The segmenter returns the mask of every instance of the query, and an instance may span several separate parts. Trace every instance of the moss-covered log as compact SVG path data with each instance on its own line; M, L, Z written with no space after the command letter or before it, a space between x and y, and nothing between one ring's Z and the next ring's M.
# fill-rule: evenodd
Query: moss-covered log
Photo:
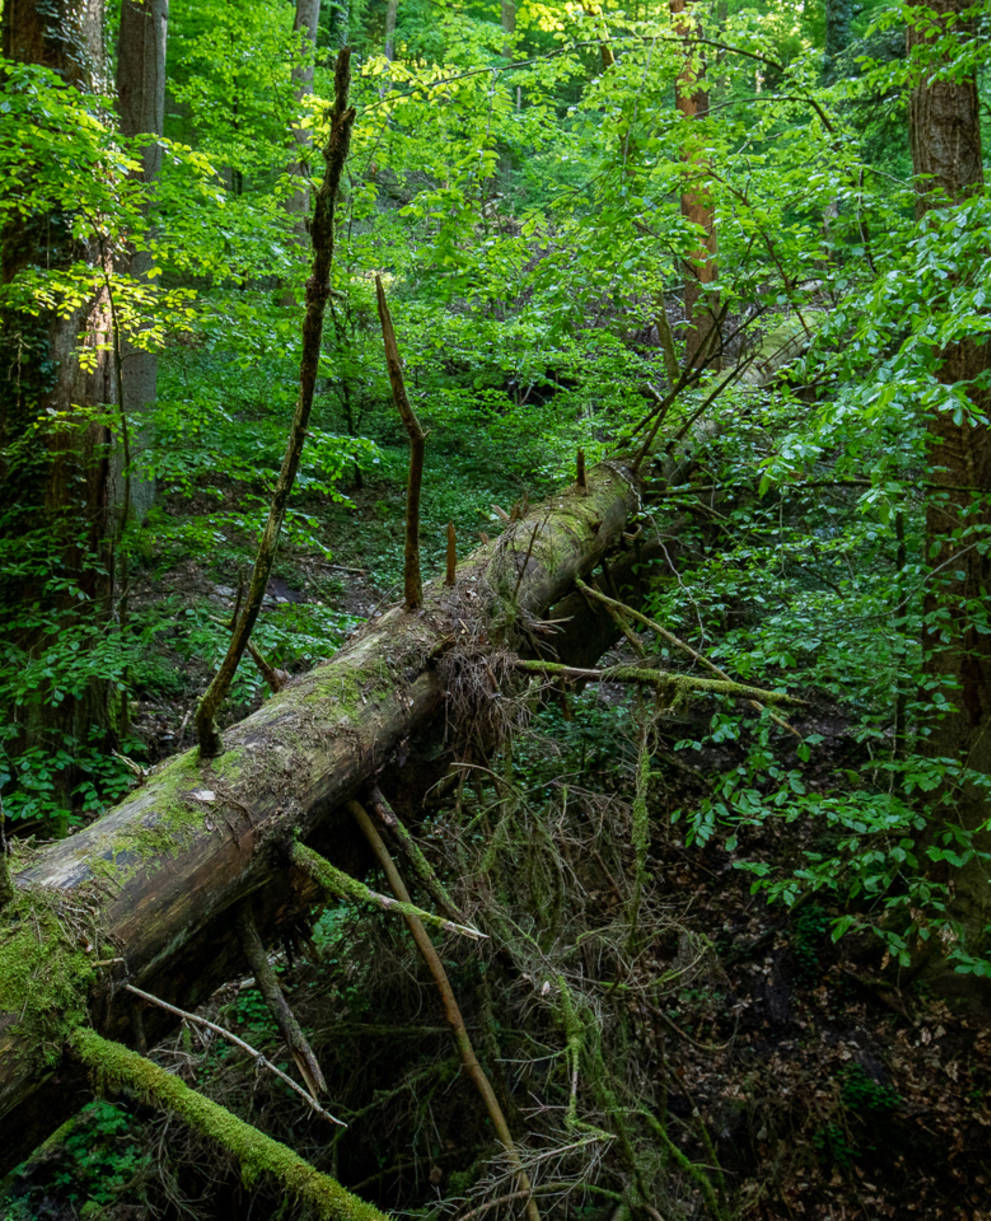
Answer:
M638 489L626 468L608 464L589 472L587 492L568 491L535 508L461 564L454 587L435 581L425 588L423 606L413 613L395 607L367 625L338 654L274 695L258 712L224 733L225 753L207 760L194 749L161 765L130 797L77 835L45 848L15 879L18 896L0 916L0 1139L9 1166L24 1150L25 1114L54 1126L62 1116L53 1104L39 1117L34 1093L59 1067L61 1042L83 1011L102 1034L128 1038L131 1001L114 983L129 981L189 1007L239 968L230 909L253 891L260 919L270 918L287 896L287 846L294 837L338 844L345 857L356 836L342 804L378 776L387 790L409 738L430 721L445 700L442 659L446 652L505 644L523 651L540 635L539 619L609 552L621 546L625 526L638 507ZM559 636L582 654L594 629Z
M140 1101L172 1112L239 1162L244 1180L250 1184L264 1174L275 1178L294 1203L296 1215L320 1221L387 1221L386 1215L344 1189L336 1180L324 1175L284 1145L267 1136L148 1059L114 1041L104 1039L90 1028L79 1028L68 1041L72 1053L84 1064L100 1091L126 1092Z

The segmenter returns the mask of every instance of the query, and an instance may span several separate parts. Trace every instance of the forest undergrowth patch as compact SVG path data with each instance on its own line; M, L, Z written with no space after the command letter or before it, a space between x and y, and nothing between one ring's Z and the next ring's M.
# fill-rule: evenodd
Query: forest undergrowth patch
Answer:
M567 715L556 699L539 701L526 728L496 756L455 767L443 798L432 804L416 834L465 918L491 934L481 945L444 935L438 946L470 1031L512 1127L544 1216L577 1221L664 1217L853 1218L986 1216L991 1032L983 1019L951 1012L945 1003L882 972L881 943L866 937L830 938L835 912L821 898L770 908L723 842L687 845L672 812L699 793L699 776L653 758L662 781L650 786L649 840L640 887L632 832L638 749L630 701L589 691L571 698ZM350 1127L334 1133L210 1032L187 1027L155 1052L162 1063L396 1215L435 1219L523 1215L511 1168L497 1156L483 1108L462 1074L433 988L400 922L340 905L319 916L309 944L280 959L282 981L330 1082L331 1107ZM110 1166L98 1196L78 1176L64 1201L38 1168L29 1166L7 1184L8 1216L49 1216L162 1217L281 1216L279 1199L241 1186L238 1175L178 1124L142 1113L126 1128L99 1111L89 1157ZM213 998L208 1013L288 1069L272 1020L251 979L230 984ZM781 822L749 831L748 857L799 855L812 832L805 824ZM814 720L820 730L841 722L823 713Z

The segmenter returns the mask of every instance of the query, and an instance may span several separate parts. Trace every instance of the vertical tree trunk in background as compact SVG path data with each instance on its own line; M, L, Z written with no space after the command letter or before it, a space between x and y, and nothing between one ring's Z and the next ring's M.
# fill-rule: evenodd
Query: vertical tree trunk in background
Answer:
M714 326L718 310L717 296L708 288L716 282L716 235L714 215L707 185L708 165L705 156L698 153L698 134L686 126L681 140L682 156L686 170L680 205L683 215L701 229L700 244L686 262L684 288L686 358L689 364L701 363L719 346ZM698 33L698 27L689 15L691 0L670 0L670 10L675 18L675 29L685 39L684 64L676 80L676 107L686 122L705 119L709 111L709 94L703 85L704 63L700 46L692 41L692 36Z
M608 31L600 3L584 3L583 8L586 15L597 19L600 32L600 52L603 73L616 62L610 43Z
M116 80L120 131L126 138L145 133L161 136L164 126L165 77L168 0L123 0L121 11ZM122 345L122 370L123 412L130 423L130 459L133 464L141 441L141 419L157 396L157 355L125 341ZM133 469L129 475L129 491L125 498L138 521L144 517L153 500L154 484L150 477L136 477ZM161 169L162 151L160 143L149 143L142 150L140 180L146 184L153 184ZM153 263L152 254L145 250L129 250L119 269L138 279L147 279Z
M113 402L111 367L104 353L111 343L110 310L103 290L64 317L51 309L35 314L7 308L0 322L0 362L15 373L0 383L0 530L7 539L23 539L28 576L0 576L0 605L7 619L3 633L24 664L56 647L69 631L110 623L113 615L116 522L111 499L110 429L85 408ZM13 753L34 747L53 769L54 796L66 809L80 774L51 760L58 751L84 741L101 750L114 744L122 713L109 680L86 676L83 662L8 710L8 722L18 725L18 737L7 748ZM103 0L5 0L0 21L3 54L15 62L44 65L81 93L106 92ZM81 260L98 267L108 256L94 239L72 236L71 217L42 206L18 218L0 237L0 282L7 284L21 271L67 267ZM82 333L93 358L88 368L81 368L76 345ZM7 448L25 436L32 438L24 449Z
M937 721L928 745L933 756L957 758L984 775L991 775L991 635L983 634L971 608L986 616L991 605L991 559L970 540L985 543L991 530L991 437L986 426L954 422L951 412L938 412L930 420L929 476L937 490L931 495L926 514L927 557L938 576L930 585L926 600L927 616L944 614L939 627L951 635L945 642L935 632L923 638L927 674L946 683L954 709ZM931 209L960 203L983 186L979 106L975 79L940 79L929 64L919 67L920 80L911 94L910 136L917 191L916 214L921 221ZM974 380L991 367L990 347L965 340L941 351L940 379L944 384L971 383L970 395L981 414L991 408L987 389L973 387ZM957 889L960 915L969 931L976 934L991 918L991 891L985 866L975 865L964 871ZM916 0L909 8L908 51L932 41L913 27L913 9L936 16L937 25L963 35L969 31L958 18L970 0ZM988 816L988 799L971 785L953 793L952 816L972 828ZM955 539L951 535L963 529L978 532ZM983 847L991 847L991 837L985 835Z
M823 67L823 82L828 85L834 83L838 76L837 63L839 57L849 45L851 36L852 0L826 0L825 9L825 47Z
M315 51L321 0L296 0L294 24L294 33L298 41L300 57L292 71L297 116L301 117L303 99L313 91ZM296 242L309 250L309 239L306 229L306 218L309 214L310 196L308 188L302 183L306 173L306 164L312 145L311 130L294 124L291 131L298 153L290 170L300 184L291 197L288 205Z
M395 55L395 37L397 22L399 0L389 0L385 20L384 54L389 63L393 62Z

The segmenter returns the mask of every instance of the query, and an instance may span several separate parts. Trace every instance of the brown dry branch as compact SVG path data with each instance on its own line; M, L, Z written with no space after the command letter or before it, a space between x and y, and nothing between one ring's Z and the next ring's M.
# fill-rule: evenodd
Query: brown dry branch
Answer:
M327 1085L317 1058L284 995L261 940L248 899L238 911L236 918L237 931L245 955L254 973L256 982L292 1056L299 1072L314 1099L327 1092Z
M464 925L466 921L412 835L400 819L378 786L374 785L370 791L368 804L400 844L402 850L422 882L437 904L455 924Z
M202 1016L189 1012L131 984L123 984L124 990L144 1001L180 1018L184 1021L210 1030L243 1051L254 1059L259 1066L280 1079L295 1093L305 1101L309 1108L332 1124L342 1127L348 1126L328 1112L294 1081L250 1044L224 1027Z
M407 926L437 986L465 1072L478 1090L497 1136L516 1175L521 1193L526 1193L527 1203L526 1208L529 1221L540 1221L540 1215L529 1178L524 1168L501 1106L489 1080L477 1057L444 966L418 915L405 915ZM358 801L349 801L348 807L382 867L396 897L405 904L410 904L410 895L385 844L364 807Z
M425 434L409 401L405 386L396 337L381 278L377 274L375 279L378 310L393 398L409 437L410 455L407 488L404 554L404 593L407 610L414 610L423 604L422 581L419 558L419 509L424 459Z
M347 106L350 81L350 49L340 50L335 69L335 100L331 115L331 129L324 152L325 176L315 197L312 229L313 262L306 288L306 308L303 324L299 392L286 450L270 506L268 520L258 548L247 599L239 615L226 654L196 709L196 731L201 757L212 758L224 750L216 718L255 625L269 579L288 502L296 477L309 422L318 372L324 315L330 289L330 274L334 250L334 210L342 172L348 152L355 111Z
M579 578L575 581L577 588L588 597L598 600L609 608L610 612L621 618L633 619L648 628L668 643L684 652L719 678L732 683L730 675L660 624L637 610L611 598ZM769 715L775 724L800 738L802 734L772 711ZM749 699L750 705L760 712L767 701L758 696ZM801 704L805 702L793 697L788 700L779 699L773 702L790 702Z
M457 560L456 547L456 534L453 522L449 521L446 530L446 560L445 583L449 587L455 585Z

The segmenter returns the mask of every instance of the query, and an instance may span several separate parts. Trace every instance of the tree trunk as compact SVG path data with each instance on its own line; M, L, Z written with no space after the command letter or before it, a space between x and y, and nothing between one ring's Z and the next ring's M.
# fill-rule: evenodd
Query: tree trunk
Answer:
M17 371L0 384L0 528L9 539L25 539L24 576L0 576L0 630L26 670L40 655L56 653L63 638L97 624L109 624L113 615L116 524L110 471L111 435L106 422L87 408L113 403L111 367L104 354L112 345L107 295L102 288L67 316L50 308L35 312L6 307L0 320L0 366ZM44 65L82 95L106 91L102 0L7 0L2 12L3 55L16 62ZM8 714L20 733L7 753L33 751L49 758L67 747L71 754L85 744L104 750L114 744L122 715L121 699L108 679L81 675L79 663L71 674L43 680L51 684L14 703ZM40 204L29 214L16 216L0 236L0 284L9 285L21 272L65 268L78 261L111 272L96 237L72 237L71 216ZM80 773L74 768L53 766L53 785L47 801L63 810L62 830ZM92 359L82 368L76 347L81 333ZM40 625L57 620L58 634Z
M570 631L546 637L539 622L581 576L623 543L624 527L638 507L638 488L627 470L611 463L589 472L586 490L573 489L538 507L460 565L453 588L438 580L425 587L423 607L413 614L397 607L370 624L334 658L278 693L252 717L225 732L226 752L206 761L194 750L166 762L130 798L72 838L49 847L16 880L18 895L0 920L0 1118L7 1165L25 1151L17 1138L37 1121L57 1123L60 1110L51 1096L42 1109L32 1097L58 1060L68 1028L84 1018L108 1035L129 1038L129 1004L114 986L131 981L187 1008L239 969L231 935L231 907L254 893L258 920L269 922L306 902L289 894L287 860L293 838L316 839L345 861L355 833L342 804L381 774L403 790L416 787L413 778L397 774L409 751L409 737L427 725L443 704L448 683L457 681L460 698L477 678L480 725L492 706L490 651L546 639L565 660L590 660L590 649L604 647L608 621L580 608ZM61 1087L62 1106L79 1103Z
M297 115L301 117L303 99L313 92L314 61L321 0L296 0L293 32L297 37L299 58L292 71ZM306 219L310 210L309 190L303 183L307 174L307 162L312 146L311 128L294 124L291 131L298 153L289 171L300 184L290 198L288 207L295 237L299 245L309 249L309 239L306 229Z
M122 0L116 76L119 124L122 136L131 137L144 133L160 136L164 128L165 77L168 0ZM149 476L139 476L134 465L144 432L141 423L157 396L157 352L142 349L125 340L121 345L123 405L122 409L129 422L130 442L128 449L127 493L117 493L117 498L139 520L143 520L154 498L154 482ZM154 262L151 252L131 248L118 268L138 280L148 280ZM142 149L140 179L146 186L155 182L161 169L162 147L155 141Z
M852 5L850 0L826 0L825 11L826 24L823 69L823 82L828 85L833 84L838 76L837 61L849 45L851 36Z
M939 617L939 627L929 631L924 640L926 672L943 685L954 708L935 724L927 745L934 756L955 758L985 776L991 773L991 636L966 608L991 606L991 561L982 546L963 546L955 532L984 541L991 529L988 495L991 491L991 436L986 425L954 422L951 412L934 412L929 423L931 480L938 490L929 500L926 515L927 555L937 577L929 585L925 608L930 625ZM983 177L978 100L975 79L943 78L927 63L911 96L910 133L917 192L916 212L920 222L931 209L958 204L983 186ZM973 383L991 367L990 346L966 341L942 350L939 377L944 384L967 383L977 412L985 415L991 406L991 396ZM957 886L958 913L970 933L977 935L991 918L991 894L985 866L976 864L964 870ZM912 9L935 14L937 28L966 33L960 18L968 0L929 0L909 6L908 49L924 48L936 38L913 27ZM954 793L953 817L972 829L989 816L987 797L972 785ZM981 846L991 847L987 833Z
M387 61L393 62L395 55L395 37L397 22L399 0L389 0L385 20L384 55Z
M600 40L600 53L602 72L606 71L616 62L610 43L608 28L602 10L601 3L591 3L585 2L582 7L585 14L593 19L599 28Z
M686 262L684 288L686 359L689 365L701 363L719 346L715 328L718 306L716 295L709 287L716 282L716 228L710 193L707 188L709 170L707 158L699 153L697 133L686 127L682 142L682 159L686 166L685 181L681 197L681 213L701 230L699 245ZM670 0L670 11L675 17L675 29L686 41L683 66L676 81L676 107L686 121L706 119L709 111L709 93L701 84L704 74L700 47L691 40L699 28L688 16L691 0Z

